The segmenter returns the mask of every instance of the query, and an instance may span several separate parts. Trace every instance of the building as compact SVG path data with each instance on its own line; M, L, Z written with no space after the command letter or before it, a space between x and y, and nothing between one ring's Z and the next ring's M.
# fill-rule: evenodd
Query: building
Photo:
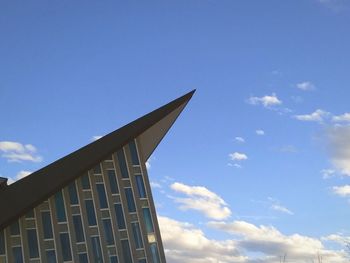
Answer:
M146 263L166 263L165 257L145 163L193 95L193 91L134 121L90 144L8 186L5 178L0 179L0 263L40 262L57 263L63 262Z

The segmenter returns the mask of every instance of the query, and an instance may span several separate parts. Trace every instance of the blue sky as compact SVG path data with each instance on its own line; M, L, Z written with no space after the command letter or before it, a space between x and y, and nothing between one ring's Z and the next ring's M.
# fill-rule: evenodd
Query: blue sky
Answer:
M344 242L350 239L349 209L350 141L349 75L350 61L350 4L347 0L257 1L229 1L198 0L156 1L3 1L0 5L0 37L0 175L16 180L91 142L93 137L103 135L193 89L198 89L193 99L150 159L150 176L169 263L188 262L279 262L280 256L287 255L287 262L313 262L319 253L326 262L347 262Z

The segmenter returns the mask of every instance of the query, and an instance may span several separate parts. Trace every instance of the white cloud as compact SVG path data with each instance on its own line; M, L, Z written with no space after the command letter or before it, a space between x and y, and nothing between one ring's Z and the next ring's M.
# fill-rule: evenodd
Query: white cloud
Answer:
M157 188L161 189L162 188L161 184L157 182L152 181L151 180L150 185L152 188Z
M345 185L341 186L336 186L332 187L333 192L337 195L338 195L342 197L346 197L350 196L350 185Z
M240 143L244 143L245 141L245 139L241 137L235 137L235 140Z
M91 140L94 141L98 140L104 136L98 135L96 135L92 137Z
M176 182L169 187L176 192L181 193L187 196L186 198L179 197L175 197L175 202L180 203L180 209L184 210L188 210L190 209L198 211L206 216L206 217L217 220L227 219L231 214L231 212L227 204L220 196L213 192L202 186L191 186Z
M294 118L301 121L309 121L322 122L325 120L323 119L327 117L331 114L330 113L320 109L317 109L317 110L310 114L300 115L295 115Z
M319 172L321 172L323 179L327 179L333 176L334 176L335 172L335 170L331 169L323 169Z
M230 153L229 155L230 159L234 161L238 161L247 160L248 158L246 154L237 152L233 152L235 153Z
M36 154L37 150L33 145L29 144L25 144L25 145L18 142L8 141L0 141L0 152L3 152L2 157L6 159L10 162L18 162L25 161L40 162L42 161L42 157Z
M299 89L305 91L310 91L315 89L315 85L309 81L306 81L304 82L299 83L295 86Z
M277 96L275 93L272 93L272 95L266 95L262 97L250 97L247 102L253 105L262 105L265 107L273 106L282 104L282 102Z
M18 172L16 176L16 180L19 180L31 174L33 172L29 171L21 170L23 171Z
M257 135L261 135L259 136L265 135L265 132L263 130L259 129L255 131Z
M270 208L273 210L277 211L291 215L294 215L294 213L287 208L279 204L272 204Z
M350 113L343 113L345 114L334 116L333 115L332 121L337 122L350 122Z

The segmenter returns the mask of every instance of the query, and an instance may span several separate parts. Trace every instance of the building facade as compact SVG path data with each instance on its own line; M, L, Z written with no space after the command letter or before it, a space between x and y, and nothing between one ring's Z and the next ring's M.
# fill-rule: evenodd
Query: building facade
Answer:
M191 92L92 143L7 187L6 180L0 181L0 263L44 262L117 263L165 263L166 261L145 163L192 96Z

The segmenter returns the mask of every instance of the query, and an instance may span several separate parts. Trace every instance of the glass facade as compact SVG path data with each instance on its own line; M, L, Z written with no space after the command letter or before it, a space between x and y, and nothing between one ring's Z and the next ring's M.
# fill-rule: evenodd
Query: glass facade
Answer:
M73 224L75 232L76 241L79 242L84 242L85 240L84 235L83 224L82 226L81 216L79 215L73 215Z
M94 207L93 200L85 200L86 211L87 213L87 217L89 225L89 226L93 226L97 224L96 219L95 209Z
M48 211L45 211L41 212L42 217L43 233L44 239L49 239L53 238L52 226L50 212Z
M144 222L145 224L147 233L153 233L154 231L151 215L149 208L144 208L142 209L143 211Z
M92 262L99 263L103 263L103 256L101 250L100 244L100 240L98 236L94 236L96 237L92 237L91 240L93 251L94 261Z
M119 166L121 172L122 178L129 178L129 174L128 171L125 157L124 152L124 150L122 149L118 151L117 150L117 155Z
M121 204L115 204L115 211L117 223L119 230L127 228L126 227L125 222L124 215L123 211L122 206Z
M119 192L116 176L115 171L113 170L107 170L108 177L109 181L110 190L112 194L118 194Z
M143 175L137 175L136 174L135 179L137 186L137 188L139 196L139 198L147 198L146 193L146 192L143 179L142 176Z
M31 229L27 230L27 237L28 241L29 255L30 258L38 258L39 256L39 251L37 238L37 234L35 229Z
M74 181L73 183L72 183L68 186L68 190L69 194L70 202L71 205L75 205L79 204L77 191L76 186Z
M129 148L131 156L132 164L135 165L139 165L140 163L139 164L139 159L138 157L136 145L134 140L131 140L129 144Z
M139 224L138 222L135 222L131 223L134 240L134 244L135 242L136 249L143 248L142 236L141 233L140 229Z
M56 213L57 221L60 222L66 222L65 204L64 201L62 191L60 191L56 193L54 197L55 201Z
M108 204L105 190L104 184L96 184L96 187L99 199L100 208L108 208Z
M17 221L13 223L10 227L10 234L13 235L20 235L20 229L19 222Z
M19 247L14 247L12 248L13 258L13 262L16 263L23 263L23 261L22 248L18 246Z
M47 263L56 263L56 255L55 250L47 250L46 253Z
M125 193L127 201L128 211L131 213L136 212L136 208L133 196L132 188L125 188Z
M113 245L114 243L113 231L111 221L110 219L104 219L102 220L104 232L105 238L107 245Z
M72 260L71 247L69 236L69 234L67 233L60 233L60 242L62 251L62 255L63 261L70 261Z

